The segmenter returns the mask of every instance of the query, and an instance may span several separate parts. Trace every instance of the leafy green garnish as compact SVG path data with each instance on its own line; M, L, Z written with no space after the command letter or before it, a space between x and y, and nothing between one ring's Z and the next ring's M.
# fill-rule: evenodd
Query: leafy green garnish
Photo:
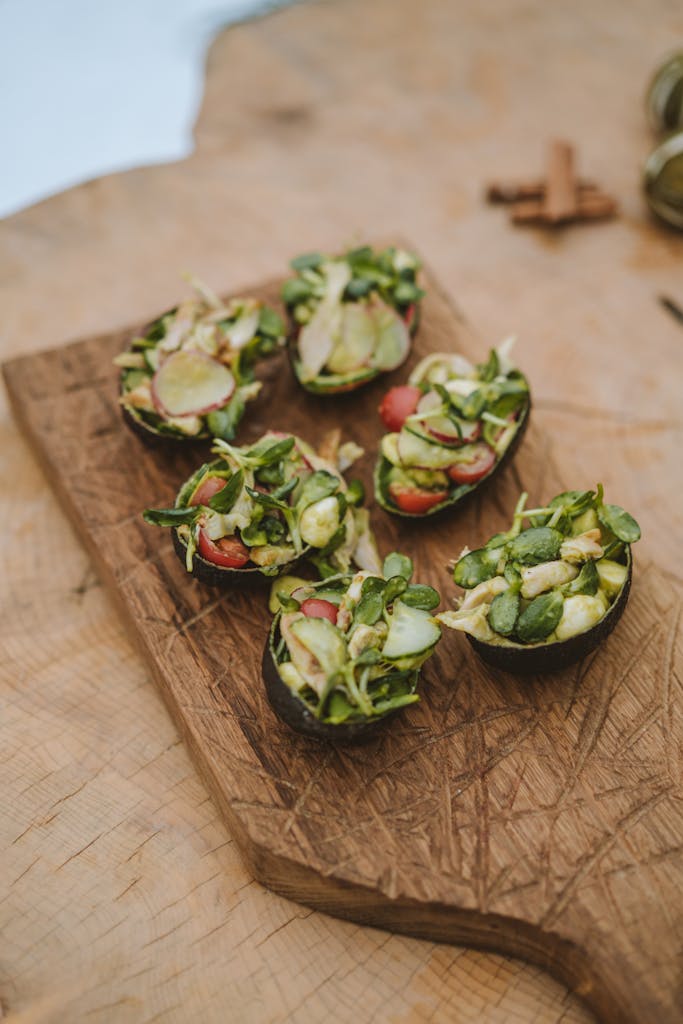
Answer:
M401 601L405 604L417 608L430 611L437 607L440 603L441 598L438 592L430 586L419 584L409 584L406 589L401 595Z
M242 491L244 480L244 474L241 470L237 470L232 476L223 488L210 498L208 505L213 510L222 514L226 514L230 512Z
M186 508L146 509L142 514L144 521L152 525L163 527L176 527L185 524L190 525L194 523L201 511L201 506Z
M553 560L558 557L563 538L562 534L556 530L549 527L531 527L518 535L510 544L508 554L512 561L529 566Z
M393 552L386 557L383 564L383 575L388 581L393 577L401 576L407 582L411 579L413 571L413 564L410 558L398 552Z
M600 522L620 540L628 544L634 543L640 539L641 533L639 525L631 515L618 505L609 504L599 506L597 512Z
M236 434L237 428L247 406L239 388L237 388L228 403L220 409L211 411L207 416L207 427L212 436L227 441L233 440Z
M516 627L516 635L522 643L536 643L545 640L554 630L561 619L564 602L562 594L558 590L553 590L534 599L519 616Z
M521 602L519 592L509 589L494 597L489 610L488 619L489 624L495 632L506 637L511 635L514 631L519 613Z

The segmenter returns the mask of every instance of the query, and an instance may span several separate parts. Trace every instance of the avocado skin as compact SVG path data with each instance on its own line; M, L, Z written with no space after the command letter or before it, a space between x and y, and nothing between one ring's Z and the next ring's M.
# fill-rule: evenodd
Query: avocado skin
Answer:
M269 585L274 577L264 575L257 566L252 566L239 569L233 569L216 565L208 561L195 552L191 574L194 578L207 585L228 589L234 586L248 586ZM174 549L185 569L186 551L186 546L179 536L176 528L172 528L172 534ZM281 570L290 569L294 563L281 566Z
M211 440L211 435L207 433L193 436L184 436L180 434L176 436L159 432L153 427L145 423L132 414L125 406L121 405L121 409L124 421L127 427L140 438L147 447L160 451L171 451L182 445L189 451L200 446L206 446L207 441Z
M559 671L587 656L605 640L616 626L627 604L632 580L632 557L629 550L628 561L628 575L618 597L602 619L592 629L565 640L543 645L524 648L489 644L467 634L467 638L478 655L485 661L495 667L516 675L541 675Z
M350 745L358 745L371 741L385 724L398 713L399 709L370 720L335 725L318 720L292 692L282 680L277 670L273 649L275 642L279 637L279 614L274 621L264 648L262 663L262 674L269 703L276 714L286 725L299 734L322 741Z
M374 487L376 500L383 509L391 514L408 519L424 519L430 516L439 516L466 501L477 492L480 487L484 487L495 478L497 473L505 468L516 452L528 428L532 404L530 395L529 400L520 420L515 436L499 461L487 476L473 485L470 491L453 501L447 499L444 503L425 513L420 514L404 512L396 506L382 493L379 482L380 478L380 470L386 460L381 454L378 458L374 473Z

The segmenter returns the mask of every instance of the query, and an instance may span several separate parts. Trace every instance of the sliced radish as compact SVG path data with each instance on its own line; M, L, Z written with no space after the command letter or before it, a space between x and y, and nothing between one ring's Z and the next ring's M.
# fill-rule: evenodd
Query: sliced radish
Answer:
M158 411L163 415L173 417L205 414L226 404L235 390L235 380L230 370L221 363L207 355L196 350L186 351L181 350L172 354L164 361L152 380L151 388L153 401Z
M341 336L336 343L327 363L328 370L335 374L345 375L365 365L371 357L376 345L376 327L374 317L365 305L358 303L348 303L343 306L342 328Z
M377 302L373 307L373 313L377 334L375 350L370 362L372 366L381 371L390 371L395 369L403 363L409 354L411 342L410 333L404 321L396 311L383 303Z
M478 439L481 433L481 425L479 421L469 421L458 418L460 433L451 419L446 416L435 416L431 415L418 422L419 428L435 440L444 444L451 445L470 443ZM443 406L443 401L440 395L435 391L428 391L423 395L417 407L417 414L435 413L436 409Z
M435 391L431 390L423 394L418 403L416 411L421 414L432 412L437 408L443 406L443 400L439 394Z
M445 444L452 445L470 443L478 439L481 433L481 425L479 421L472 421L458 420L461 430L460 435L455 425L449 418L445 416L423 421L422 425L434 439Z

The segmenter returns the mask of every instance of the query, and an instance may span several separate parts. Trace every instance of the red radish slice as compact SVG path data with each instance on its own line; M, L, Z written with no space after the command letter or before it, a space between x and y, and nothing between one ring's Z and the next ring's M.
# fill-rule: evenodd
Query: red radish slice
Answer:
M205 414L226 404L235 390L235 380L229 369L220 362L201 352L181 350L172 354L164 361L152 380L151 388L154 404L161 415L176 417Z
M461 429L462 441L453 422L447 416L428 418L419 422L420 428L439 442L450 445L464 444L476 441L481 433L481 422L457 419ZM443 398L435 391L427 391L421 399L417 407L417 412L425 414L432 412L443 405Z
M449 418L444 416L422 421L421 425L435 440L449 445L470 443L476 441L481 433L481 425L479 421L472 421L458 420L461 430L461 435L459 435L456 426Z
M372 308L377 332L377 340L375 350L370 362L378 370L387 372L395 369L403 363L409 354L411 343L410 334L405 322L395 310L383 303L378 303Z

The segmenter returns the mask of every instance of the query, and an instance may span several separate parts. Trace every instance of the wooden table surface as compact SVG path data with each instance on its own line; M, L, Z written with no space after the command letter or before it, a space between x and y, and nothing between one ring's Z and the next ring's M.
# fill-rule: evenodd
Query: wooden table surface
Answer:
M104 178L45 202L0 224L1 358L142 320L174 302L183 287L177 273L188 267L224 292L279 273L294 252L398 233L414 240L470 319L492 342L514 330L531 353L536 415L562 465L590 484L601 477L610 496L635 512L644 529L638 561L657 564L681 585L671 540L680 535L680 370L683 329L656 301L663 292L683 305L683 237L651 221L639 193L639 169L653 142L642 112L642 94L651 70L683 31L680 4L581 0L567 8L534 0L470 4L443 0L337 0L292 8L225 32L211 49L195 155L187 162ZM578 999L538 969L501 957L394 936L310 912L262 889L249 876L85 554L11 421L3 395L0 424L5 540L1 549L0 698L0 1015L11 1021L355 1021L587 1022L593 1019ZM610 224L572 227L555 234L509 226L504 211L482 204L482 184L493 177L533 177L542 167L544 141L557 134L578 144L580 169L618 197L623 214ZM670 770L681 779L676 751Z

